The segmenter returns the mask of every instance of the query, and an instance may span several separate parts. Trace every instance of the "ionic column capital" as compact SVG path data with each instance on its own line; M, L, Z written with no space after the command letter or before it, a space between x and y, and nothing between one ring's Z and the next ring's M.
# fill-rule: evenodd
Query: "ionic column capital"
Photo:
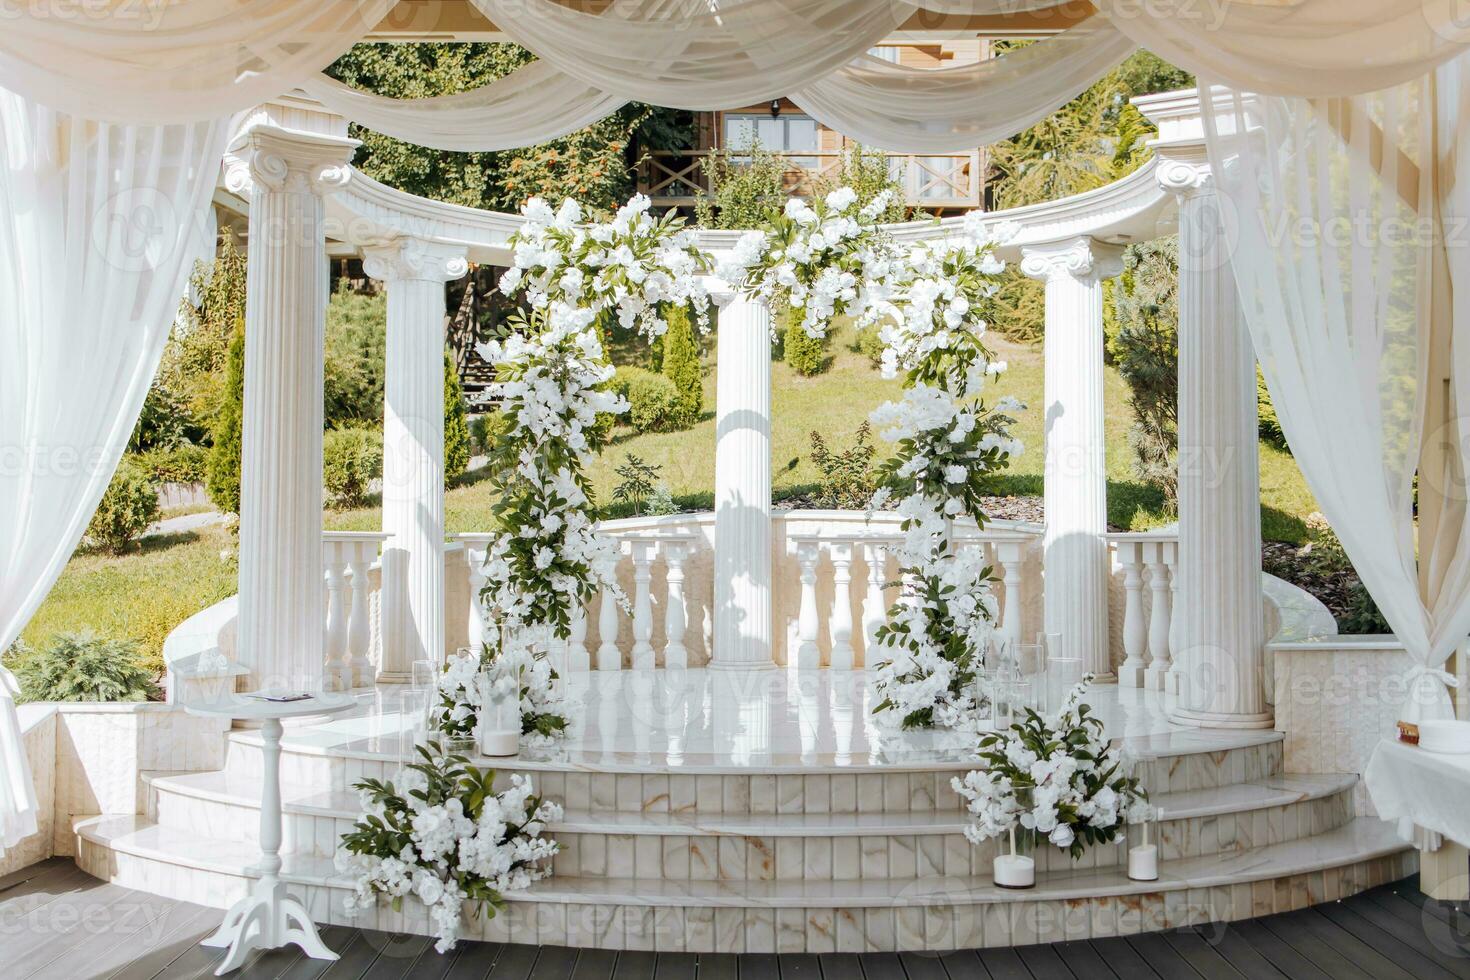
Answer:
M1197 147L1175 148L1171 151L1160 150L1155 170L1155 179L1164 190L1173 194L1179 202L1198 195L1212 194L1214 190L1213 174L1202 145Z
M1096 281L1118 275L1122 269L1122 247L1102 242L1085 236L1065 240L1021 246L1022 258L1020 265L1021 272L1030 278L1047 281L1063 277L1081 281Z
M224 161L226 187L233 192L247 194L257 186L280 192L309 193L324 196L346 186L352 173L351 161L360 140L285 129L267 125L255 125L240 134L226 153Z
M467 249L463 246L404 236L380 244L363 247L364 270L368 276L384 282L409 281L447 282L464 276L468 272Z

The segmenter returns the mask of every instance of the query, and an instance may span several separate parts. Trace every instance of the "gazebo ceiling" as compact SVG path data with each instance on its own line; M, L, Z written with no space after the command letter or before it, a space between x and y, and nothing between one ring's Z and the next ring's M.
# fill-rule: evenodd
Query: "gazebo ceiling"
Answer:
M1022 37L1054 34L1078 23L1094 12L1091 4L1080 1L1037 10L983 15L948 14L918 9L894 35L911 41L933 41L981 35L988 37ZM400 0L384 19L364 40L397 42L430 41L494 42L510 40L468 0ZM605 8L609 0L560 0L567 5L590 10Z

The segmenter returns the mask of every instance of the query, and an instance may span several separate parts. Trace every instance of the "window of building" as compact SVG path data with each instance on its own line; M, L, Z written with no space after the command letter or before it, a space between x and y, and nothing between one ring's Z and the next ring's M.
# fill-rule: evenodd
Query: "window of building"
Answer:
M799 156L804 152L818 151L818 135L817 122L811 117L797 112L783 112L773 118L769 113L725 113L723 121L723 146L737 156L741 150L747 150L754 144L767 151L790 157L795 165L812 170L817 166L817 158Z

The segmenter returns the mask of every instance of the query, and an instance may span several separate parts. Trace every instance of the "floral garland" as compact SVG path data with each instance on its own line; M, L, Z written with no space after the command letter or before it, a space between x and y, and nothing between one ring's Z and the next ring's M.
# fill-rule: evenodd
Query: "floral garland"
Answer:
M971 822L964 830L973 844L1004 835L1017 825L1045 836L1053 845L1079 857L1087 846L1115 841L1125 825L1147 819L1150 812L1148 797L1137 778L1125 772L1120 752L1104 737L1102 723L1081 700L1093 678L1089 673L1069 694L1062 707L1048 720L1031 709L1007 731L989 733L980 740L981 756L988 766L952 780L953 788L966 800Z
M534 795L531 779L515 774L507 791L494 791L495 772L477 770L462 756L445 754L438 744L418 747L424 761L401 769L397 782L369 779L355 783L365 813L343 837L336 856L337 868L354 876L354 892L346 902L349 915L370 909L383 895L389 897L395 910L401 909L403 897L413 894L426 906L437 940L434 948L442 954L456 945L465 902L472 902L476 915L488 907L490 916L503 904L503 892L521 890L550 875L549 860L560 846L541 835L546 825L562 818L562 807Z
M859 206L856 192L846 186L832 191L813 205L800 198L790 198L782 212L771 215L766 228L745 232L718 267L718 274L747 293L803 312L802 327L811 338L824 337L836 317L849 316L861 326L875 322L884 312L884 302L890 297L899 257L879 221L891 202L891 191L882 191L869 204Z
M983 528L983 478L1008 464L1023 448L1008 432L1023 404L1009 396L988 407L983 399L984 386L1006 369L984 346L985 323L979 312L997 289L1003 264L994 254L995 245L1015 233L1008 227L989 229L977 213L967 215L960 238L914 247L905 258L897 284L901 301L890 304L880 334L884 344L882 367L887 378L904 371L904 398L878 407L871 418L881 437L894 445L894 453L880 470L882 486L872 506L894 506L901 516L904 535L896 550L903 577L902 596L874 637L879 663L874 682L883 696L877 711L894 713L904 728L932 727L973 730L979 725L973 682L998 617L991 570L978 549L956 547L953 522L969 517Z
M602 325L609 320L652 339L667 330L659 311L671 304L691 305L702 323L708 322L708 293L700 276L709 262L676 216L655 219L648 213L649 199L639 194L606 222L585 223L581 207L570 199L554 211L542 199L531 199L522 210L527 222L511 237L515 263L500 279L502 293L526 301L530 314L513 319L507 336L478 346L478 353L495 368L486 396L512 424L487 461L497 531L488 549L481 609L495 639L484 649L451 658L441 679L441 731L459 735L473 733L484 697L476 678L482 665L498 661L520 678L523 734L550 736L565 729L568 721L556 710L551 691L555 676L544 649L551 640L569 637L573 612L600 590L627 605L614 575L619 555L616 544L597 532L586 469L595 450L590 437L600 414L626 411L627 402L605 389L614 372L604 353Z

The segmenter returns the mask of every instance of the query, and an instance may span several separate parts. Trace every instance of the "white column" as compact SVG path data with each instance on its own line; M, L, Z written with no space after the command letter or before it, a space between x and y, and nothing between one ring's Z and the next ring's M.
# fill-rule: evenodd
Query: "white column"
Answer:
M1044 401L1044 625L1047 633L1061 633L1064 656L1082 658L1086 670L1105 680L1113 677L1108 657L1107 612L1108 560L1103 386L1104 372L1103 301L1102 280L1120 271L1120 248L1083 237L1023 247L1022 273L1045 282Z
M383 531L390 535L382 556L382 594L383 658L378 677L379 682L408 683L414 660L442 661L444 654L444 413L445 283L467 273L465 248L407 238L364 249L366 273L387 285L387 323L384 416Z
M323 195L346 184L357 141L257 125L244 133L231 149L226 184L232 191L249 193L249 243L247 264L246 355L243 410L237 659L252 671L243 687L321 688L324 680L323 635L323 581L321 526L324 324L322 277L324 273Z
M772 566L771 526L770 411L771 313L765 302L734 295L721 309L718 320L715 492L714 638L710 668L757 669L773 667L771 598Z
M1207 727L1266 728L1274 722L1265 700L1263 600L1260 573L1261 538L1255 360L1241 311L1207 165L1196 160L1164 159L1158 169L1159 180L1179 199L1179 511L1178 600L1172 611L1178 626L1180 685L1172 720Z

